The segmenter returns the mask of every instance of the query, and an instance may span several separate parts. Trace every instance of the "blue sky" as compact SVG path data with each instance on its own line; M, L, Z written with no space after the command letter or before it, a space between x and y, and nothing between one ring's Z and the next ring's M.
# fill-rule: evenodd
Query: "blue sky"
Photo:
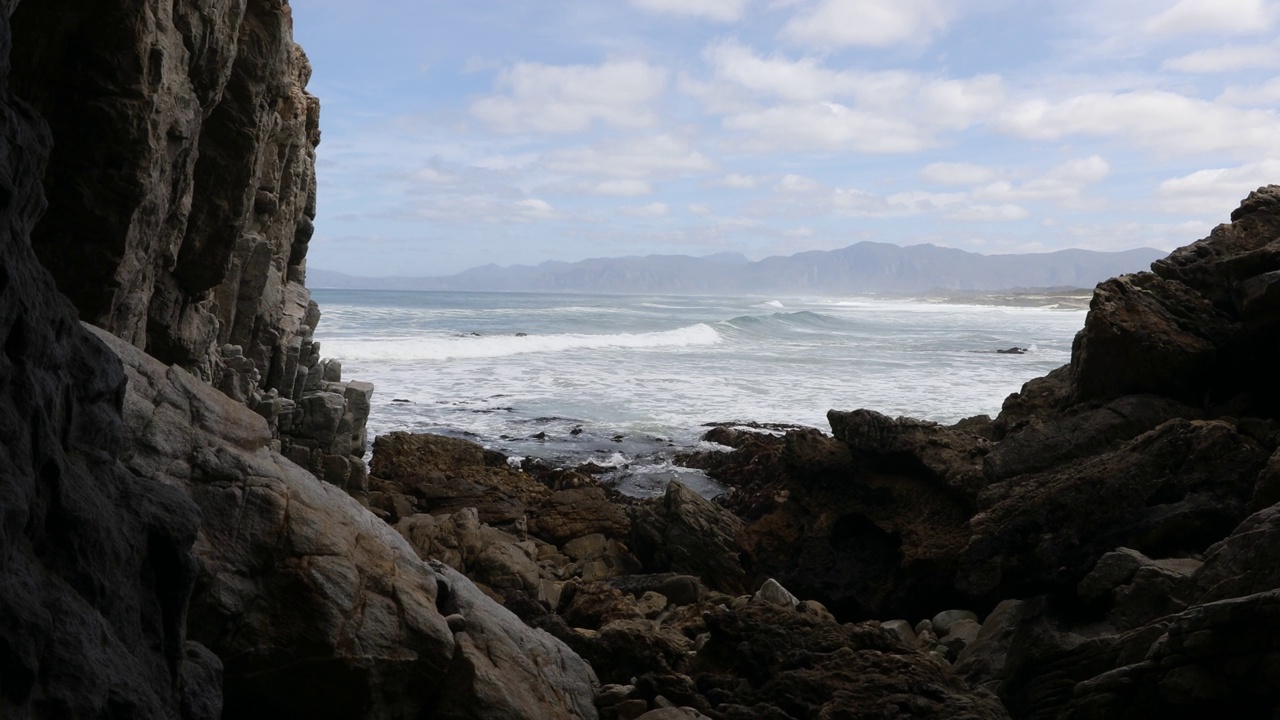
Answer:
M1202 237L1250 190L1280 177L1280 0L471 0L293 0L295 35L315 66L309 89L322 100L317 233L309 253L309 266L366 275L439 275L489 263L509 265L616 255L742 253L753 259L873 240L905 245L928 242L982 253L1037 252L1072 247L1115 250L1144 246L1170 249Z

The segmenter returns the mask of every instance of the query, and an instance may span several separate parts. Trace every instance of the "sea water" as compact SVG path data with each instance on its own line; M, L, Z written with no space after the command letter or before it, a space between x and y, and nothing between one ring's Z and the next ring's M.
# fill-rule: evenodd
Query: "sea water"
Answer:
M517 458L540 457L560 465L591 461L614 469L610 476L626 492L641 495L659 492L676 477L711 495L715 486L699 473L670 464L673 453L698 447L709 422L813 426L827 431L826 410L863 408L948 423L977 414L997 414L1004 398L1027 381L1068 362L1072 337L1083 326L1083 310L950 304L860 297L843 298L631 296L330 290L312 292L324 315L316 334L325 357L341 360L344 378L371 381L376 387L369 424L371 436L399 430L462 436ZM996 353L1014 346L1028 349L1023 355Z

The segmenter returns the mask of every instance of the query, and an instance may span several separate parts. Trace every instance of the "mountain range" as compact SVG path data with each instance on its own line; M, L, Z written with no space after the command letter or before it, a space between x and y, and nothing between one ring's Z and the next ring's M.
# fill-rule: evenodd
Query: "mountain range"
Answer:
M925 293L933 291L992 291L1016 288L1089 287L1112 276L1143 270L1167 253L1149 248L1110 252L1071 249L1047 253L985 255L927 244L905 246L863 241L838 250L805 252L753 261L738 253L722 253L708 256L656 255L590 259L577 262L548 261L535 266L488 264L448 276L368 278L314 268L308 270L308 285L314 288L648 294L738 294L783 293L830 295L869 293Z

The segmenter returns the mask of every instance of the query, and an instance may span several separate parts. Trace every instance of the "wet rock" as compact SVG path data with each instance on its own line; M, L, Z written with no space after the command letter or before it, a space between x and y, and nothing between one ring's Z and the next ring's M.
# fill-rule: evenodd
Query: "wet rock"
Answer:
M918 639L916 632L906 620L898 620L883 621L880 626L888 631L896 637L904 644L910 646L916 646Z

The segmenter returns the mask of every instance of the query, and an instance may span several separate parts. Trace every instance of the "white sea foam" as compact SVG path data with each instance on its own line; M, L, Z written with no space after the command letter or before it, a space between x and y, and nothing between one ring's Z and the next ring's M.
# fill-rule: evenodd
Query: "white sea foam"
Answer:
M758 307L764 307L780 309L784 308L785 306L783 303L777 300L773 300L758 304Z
M327 356L340 360L420 360L431 361L494 358L533 353L549 353L586 349L642 349L707 346L720 342L720 334L707 324L700 323L674 330L644 333L469 336L400 337L359 339L351 338L327 341L323 346Z

